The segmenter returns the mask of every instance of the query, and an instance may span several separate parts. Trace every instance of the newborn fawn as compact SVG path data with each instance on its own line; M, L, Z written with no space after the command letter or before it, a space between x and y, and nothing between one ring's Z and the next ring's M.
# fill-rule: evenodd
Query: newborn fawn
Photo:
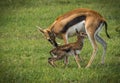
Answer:
M79 69L81 67L79 63L79 55L81 50L83 46L83 41L86 35L86 34L82 32L78 32L78 31L76 28L77 41L73 43L66 44L61 46L59 46L51 50L50 53L52 57L48 58L48 63L54 67L57 65L54 63L55 61L60 60L67 56L67 57L71 55L73 55L75 59Z

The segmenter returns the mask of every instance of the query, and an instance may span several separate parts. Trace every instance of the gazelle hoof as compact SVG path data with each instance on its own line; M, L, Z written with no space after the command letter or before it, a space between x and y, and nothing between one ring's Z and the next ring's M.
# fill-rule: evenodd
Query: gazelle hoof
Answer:
M84 68L89 68L91 66L89 65L88 65Z
M81 67L78 67L79 70Z

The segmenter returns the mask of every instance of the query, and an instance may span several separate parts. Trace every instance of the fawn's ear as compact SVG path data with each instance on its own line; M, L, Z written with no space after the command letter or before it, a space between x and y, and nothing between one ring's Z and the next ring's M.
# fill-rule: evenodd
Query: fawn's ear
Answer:
M86 37L87 37L87 34L84 32L80 32L80 35Z
M80 32L76 29L75 28L77 34L78 33Z

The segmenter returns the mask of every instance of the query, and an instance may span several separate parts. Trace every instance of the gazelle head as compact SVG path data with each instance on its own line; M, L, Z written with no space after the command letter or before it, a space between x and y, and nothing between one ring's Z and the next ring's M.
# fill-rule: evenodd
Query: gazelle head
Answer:
M55 37L55 35L53 31L48 29L44 29L44 30L40 28L39 27L39 31L43 33L46 39L55 47L59 46L58 45L56 42Z

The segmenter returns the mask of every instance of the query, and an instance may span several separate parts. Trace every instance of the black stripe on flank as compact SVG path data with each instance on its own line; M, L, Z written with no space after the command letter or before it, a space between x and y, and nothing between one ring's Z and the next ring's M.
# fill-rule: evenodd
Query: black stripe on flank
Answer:
M84 16L79 16L73 19L65 25L62 31L60 32L65 33L69 28L70 27L86 19L86 16L82 15Z

